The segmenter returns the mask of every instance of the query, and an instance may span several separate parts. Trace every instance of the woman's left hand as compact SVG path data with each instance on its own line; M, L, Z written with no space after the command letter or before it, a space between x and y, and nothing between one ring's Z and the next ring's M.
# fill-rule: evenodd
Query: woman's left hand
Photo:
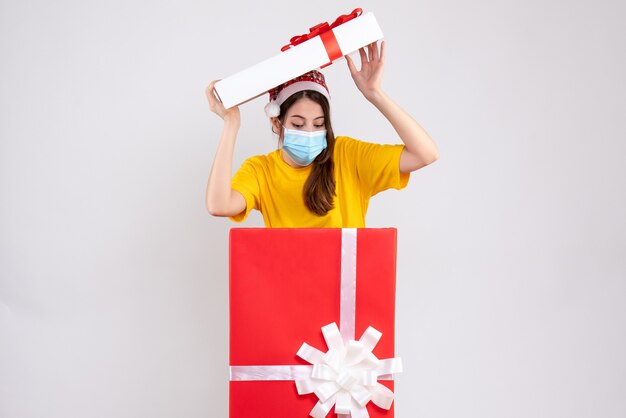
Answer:
M381 84L384 65L384 60L385 42L383 41L380 46L380 52L377 42L367 45L367 54L364 47L359 49L361 61L361 69L357 70L352 58L346 55L347 64L353 79L357 87L366 98L371 102L381 91Z

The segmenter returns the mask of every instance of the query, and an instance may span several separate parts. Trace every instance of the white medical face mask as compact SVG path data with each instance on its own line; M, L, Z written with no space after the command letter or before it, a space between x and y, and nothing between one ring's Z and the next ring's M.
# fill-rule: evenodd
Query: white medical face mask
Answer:
M312 163L315 159L327 146L327 142L326 138L327 130L322 130L310 132L306 131L295 130L284 128L283 149L293 161L302 166L307 166Z

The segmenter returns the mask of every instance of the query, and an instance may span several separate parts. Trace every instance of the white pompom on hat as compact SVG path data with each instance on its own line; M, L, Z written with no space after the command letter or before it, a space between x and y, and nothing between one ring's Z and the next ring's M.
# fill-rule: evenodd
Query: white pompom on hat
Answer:
M308 90L316 91L325 96L330 102L330 96L328 88L325 82L325 78L323 74L316 70L314 70L288 81L274 88L268 92L270 96L270 101L265 107L265 112L268 118L280 116L280 107L289 97L298 92Z
M272 117L276 117L280 115L280 105L277 104L276 101L271 101L266 104L266 105L264 109L267 116L267 117L271 118Z

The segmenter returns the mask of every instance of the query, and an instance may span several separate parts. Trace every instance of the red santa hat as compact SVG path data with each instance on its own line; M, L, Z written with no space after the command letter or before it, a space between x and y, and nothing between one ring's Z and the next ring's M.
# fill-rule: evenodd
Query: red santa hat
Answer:
M269 91L270 99L269 103L265 107L265 112L268 117L276 117L280 115L280 107L289 97L298 92L306 90L312 90L320 93L330 100L330 96L328 88L325 82L325 78L323 74L316 70L314 70L286 82L274 88Z

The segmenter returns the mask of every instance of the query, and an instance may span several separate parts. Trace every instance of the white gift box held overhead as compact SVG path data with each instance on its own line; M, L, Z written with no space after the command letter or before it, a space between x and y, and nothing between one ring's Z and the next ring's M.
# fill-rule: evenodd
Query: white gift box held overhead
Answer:
M286 45L281 53L233 75L217 82L214 87L218 96L226 108L235 106L260 96L276 86L312 70L329 65L334 61L359 49L383 38L383 34L373 13L362 14L360 9L356 9L351 15L344 15L339 18L331 25L324 23L311 28L311 33L292 38L294 46Z

